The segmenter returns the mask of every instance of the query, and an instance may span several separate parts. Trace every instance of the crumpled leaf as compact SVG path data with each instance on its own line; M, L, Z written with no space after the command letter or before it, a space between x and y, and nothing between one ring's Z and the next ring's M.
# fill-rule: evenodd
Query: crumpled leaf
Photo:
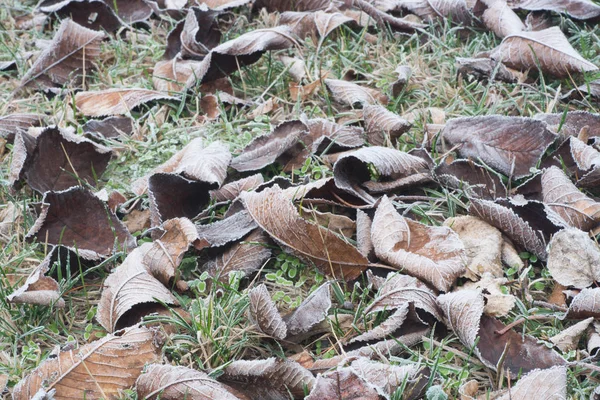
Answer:
M206 225L197 225L198 235L199 239L195 244L196 249L200 250L206 247L218 247L223 246L233 241L237 241L245 236L258 227L252 216L247 211L242 209L238 212L223 219Z
M506 175L518 179L530 174L530 169L535 167L540 158L546 150L555 140L557 136L553 132L549 131L543 122L528 118L489 115L489 116L458 118L448 121L442 132L443 138L452 146L459 146L457 150L462 157L479 160Z
M45 118L45 115L30 113L16 113L5 115L0 117L0 138L6 139L9 143L13 142L17 132L26 132L29 127L33 127L40 126Z
M44 194L41 212L34 225L26 235L26 239L31 240L36 239L41 242L56 245L62 245L72 250L84 259L94 260L111 255L116 247L122 246L128 249L134 248L136 244L134 239L119 219L107 208L106 204L88 190L80 187L73 187L67 190L56 192L49 191Z
M140 375L136 382L137 395L141 398L149 400L156 400L159 396L163 400L177 400L181 399L194 400L211 400L215 399L230 400L240 399L226 389L227 387L216 381L203 372L181 366L150 364L144 373Z
M572 286L582 289L591 286L597 281L600 281L600 250L592 238L591 240L587 233L575 228L567 228L555 234L549 244L547 268L554 279L563 286Z
M132 189L136 194L140 195L144 193L148 186L148 180L153 174L166 173L178 174L190 180L199 181L216 186L220 186L225 180L227 173L227 168L231 160L231 156L227 147L222 143L218 141L213 142L205 147L203 138L199 137L189 142L184 148L180 150L165 162L151 171L150 173L132 183Z
M598 67L585 59L573 48L559 27L554 27L538 31L523 31L519 33L514 33L504 38L501 44L491 53L491 57L501 61L507 66L518 70L537 69L539 64L542 72L558 78L564 78L578 73L598 71Z
M545 170L542 174L541 180L543 200L554 211L570 226L583 230L590 230L597 226L600 221L600 204L581 192L577 188L563 172L560 168L554 166Z
M532 337L510 330L502 335L495 333L504 328L504 324L494 318L483 315L484 303L482 292L471 290L461 290L459 291L445 294L438 297L438 302L443 311L448 327L454 331L466 348L473 351L488 368L497 370L498 363L503 357L502 368L506 371L510 371L510 378L516 378L520 373L524 373L540 368L548 368L559 365L565 365L566 361L554 351L539 343ZM479 342L475 343L479 336Z
M287 327L275 305L267 288L263 283L248 292L249 302L249 310L250 318L255 321L261 331L267 335L277 339L284 339L287 335Z
M66 129L60 129L56 127L45 128L36 138L30 137L16 140L13 151L18 159L24 158L24 163L12 163L10 175L13 185L18 186L18 181L23 177L31 188L41 193L51 190L58 191L79 185L83 182L94 185L104 172L112 155L112 151L108 148L95 143ZM19 133L19 135L30 135L27 133ZM25 142L34 143L26 146Z
M243 191L250 191L257 188L257 187L265 182L262 174L258 173L226 184L216 190L212 190L210 193L211 198L217 202L232 201L238 197Z
M309 331L312 327L325 319L329 310L332 307L329 283L325 283L318 288L313 292L301 303L299 307L290 314L284 317L284 320L288 330L288 335L295 335Z
M523 74L515 70L507 68L504 64L486 57L474 58L468 58L456 57L456 63L457 73L461 75L471 75L480 80L486 80L499 81L509 83L516 83L523 78Z
M279 22L282 25L287 25L291 27L292 32L302 39L310 36L324 38L343 24L354 25L354 20L339 12L330 13L319 10L320 11L306 12L289 11L281 14Z
M255 2L253 9L258 10L262 8L266 8L267 12L271 13L276 11L280 12L291 11L315 11L327 9L331 3L329 0L259 0Z
M382 146L393 147L396 142L401 135L409 130L412 124L407 121L396 114L389 111L384 107L376 105L370 105L363 108L363 113L365 124L365 128L368 143L374 146Z
M506 197L508 193L506 188L499 175L475 162L471 160L464 160L460 159L454 161L449 164L442 162L433 170L433 174L436 180L442 184L451 188L464 190L468 196L492 200L499 198Z
M114 88L97 91L88 91L78 92L75 96L75 104L78 110L85 116L98 117L126 114L135 108L150 101L159 100L178 100L178 98L169 95L163 92L136 88Z
M357 278L369 263L367 259L356 248L339 237L330 230L304 220L278 185L258 193L254 192L243 192L241 198L246 208L257 224L275 240L284 245L286 250L304 259L313 262L322 273L349 281Z
M42 386L45 390L56 389L56 399L79 398L100 398L106 396L110 398L117 397L121 391L129 388L133 385L147 363L158 362L160 358L160 349L157 344L157 332L145 328L135 327L121 332L117 335L110 335L74 350L62 351L54 358L49 358L15 386L12 396L16 400L30 400Z
M593 19L600 16L600 6L589 0L506 0L510 7L532 11L553 11L559 13L565 13L574 18L582 20Z
M267 246L268 242L268 238L262 230L256 229L241 241L234 244L220 255L205 264L204 269L207 270L210 276L218 278L223 281L228 281L228 276L233 272L242 272L246 277L260 268L271 255L271 249Z
M152 243L146 243L131 252L119 267L118 267L106 278L99 303L96 318L101 325L109 332L117 330L137 323L141 317L155 311L158 308L162 308L162 304L177 305L178 301L164 285L148 271L143 259L152 248Z
M42 51L30 69L23 77L21 81L21 87L37 85L43 89L57 85L61 86L69 83L74 87L80 87L83 76L90 73L93 68L93 61L100 56L100 43L105 37L105 33L85 28L69 19L64 19L52 41L46 49Z
M506 0L479 0L481 5L485 8L481 17L486 27L492 31L501 38L503 38L512 34L517 34L526 29L526 27L516 13L507 5Z
M82 128L85 133L101 138L108 139L118 138L124 136L130 136L134 130L134 122L132 118L123 116L116 116L112 117L108 117L102 120L90 120L83 125Z
M191 59L202 60L209 52L214 47L218 46L221 38L221 31L219 30L217 18L221 12L195 7L190 7L184 20L179 22L176 26L169 34L167 38L167 47L165 51L165 56L166 60L174 58L178 53L185 59Z
M118 17L110 6L109 2L100 0L70 0L57 2L47 1L42 1L38 6L38 10L56 17L60 20L69 19L83 27L98 31L113 32L120 28L122 24Z
M590 325L594 322L594 318L590 317L575 324L567 328L558 334L551 337L549 339L553 344L563 352L567 353L572 350L576 350L579 341L581 337L587 330Z
M426 161L416 156L394 149L383 147L374 146L362 148L340 156L334 165L334 173L335 185L339 188L348 192L370 204L374 203L377 199L370 194L385 193L397 189L429 181L430 177L429 167ZM372 166L385 181L381 182L372 181L369 166Z
M376 255L385 262L431 284L441 291L448 291L458 277L464 273L467 260L465 248L458 235L449 228L428 226L401 216L388 198L384 196L376 211L372 226L372 239Z
M516 243L543 260L547 260L546 243L550 236L564 227L564 223L560 217L545 204L535 201L522 201L515 199L498 199L494 202L487 200L472 198L469 208L469 212L500 230Z
M377 388L387 396L392 395L396 390L407 382L413 381L419 371L418 365L413 364L400 366L387 364L380 362L370 360L364 357L361 357L351 362L350 366L357 374L357 375Z
M399 0L398 5L403 8L415 14L426 21L432 23L440 19L446 19L450 18L454 23L467 25L471 23L473 17L467 0Z
M381 288L372 302L363 312L367 315L377 312L402 308L407 303L412 303L415 308L422 310L430 314L440 321L441 313L436 303L433 291L428 288L419 281L412 283L406 281L407 276L400 275L402 282L397 278L393 278L388 281L385 286Z
M348 343L361 342L368 342L385 339L399 329L407 318L409 313L410 303L408 302L404 302L394 310L394 312L387 319L377 326L351 339Z
M389 100L387 96L378 90L358 85L354 83L343 80L331 79L324 79L323 81L331 94L336 101L342 104L353 107L358 104L362 106L378 104L387 104Z
M244 360L236 360L223 369L223 374L218 379L252 398L269 399L275 399L292 397L296 399L304 399L304 388L313 389L315 379L309 371L296 362L280 360L272 358L248 361Z
M341 368L341 369L323 374L319 374L316 379L313 390L305 400L329 400L346 399L379 400L380 397L375 386L367 382L357 375L357 372L351 368Z
M488 272L482 274L481 280L474 282L466 282L461 288L461 290L481 290L486 301L484 312L487 315L498 317L502 317L507 316L514 307L516 303L516 298L510 294L504 294L501 289L501 285L505 285L508 283L508 279L501 277L495 277Z
M243 152L232 160L231 167L241 172L258 170L272 164L284 153L296 144L304 136L308 135L308 128L303 122L296 120L284 122L275 127L271 133L256 138L241 151Z

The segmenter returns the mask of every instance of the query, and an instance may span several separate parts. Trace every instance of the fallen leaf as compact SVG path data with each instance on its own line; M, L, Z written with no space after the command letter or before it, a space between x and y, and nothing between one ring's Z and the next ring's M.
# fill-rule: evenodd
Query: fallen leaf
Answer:
M135 240L125 227L111 211L107 209L107 205L89 191L80 187L73 187L66 190L58 192L47 191L43 196L41 212L34 225L26 235L26 239L30 241L36 239L41 242L56 245L63 245L78 254L82 259L96 260L102 257L108 257L121 246L127 249L135 248Z
M352 194L369 204L374 203L377 199L370 194L385 193L431 180L428 164L421 158L398 150L385 147L374 146L359 149L345 154L338 158L334 166L334 173L335 185L339 188ZM381 181L372 181L370 167L374 168L381 177Z
M464 273L467 259L465 248L458 235L449 228L428 226L412 220L405 218L398 213L390 200L384 196L376 211L372 226L372 241L374 245L376 255L383 261L431 284L441 291L448 291L458 277Z
M409 81L412 74L412 70L409 66L401 65L396 68L394 72L396 72L398 76L397 80L392 83L391 88L391 92L393 97L398 97L405 88Z
M412 125L407 121L396 114L389 111L384 107L376 105L370 105L363 108L363 113L365 124L365 128L368 143L374 146L385 146L393 148L399 137L410 129Z
M115 116L113 117L109 117L102 120L90 120L82 126L83 131L88 134L93 135L100 138L109 139L131 136L134 130L134 122L132 118L124 116Z
M29 127L36 127L42 125L45 118L45 116L40 114L26 113L16 113L14 114L10 114L0 117L0 137L5 139L10 143L14 142L15 136L18 132L26 132Z
M508 283L508 279L501 277L496 277L487 272L482 275L481 280L474 282L466 282L461 288L461 290L481 290L486 301L484 312L487 315L498 317L502 317L507 316L514 307L516 303L516 298L510 294L504 294L501 288L502 285L506 285Z
M200 5L205 5L211 9L216 10L225 10L240 7L247 4L251 2L251 0L199 0L196 2Z
M213 48L219 45L221 38L221 31L219 30L217 18L221 13L217 11L195 7L190 7L184 20L179 22L167 37L167 47L165 51L165 59L173 59L178 53L185 59L191 59L202 60L209 52Z
M30 69L23 77L20 83L21 87L37 85L43 89L57 85L61 86L70 83L75 87L80 87L84 76L92 71L94 65L93 61L100 56L100 43L105 37L104 33L85 28L69 19L65 19L61 24L51 43L38 57Z
M197 68L199 67L199 61L193 60L182 60L179 55L177 55L171 59L159 61L155 64L152 77L153 86L157 91L164 92L184 92L186 88L185 86L188 81L193 78Z
M351 339L348 343L361 342L370 342L385 339L393 335L403 324L407 319L409 312L410 302L404 302L396 308L390 316L379 325Z
M437 319L441 321L441 314L436 302L434 293L426 287L420 287L416 284L411 284L406 282L405 285L398 285L389 289L385 287L381 288L369 306L365 309L364 314L368 315L376 312L385 311L401 308L407 303L412 303L415 308L422 310L430 314ZM391 282L397 282L396 278L389 281Z
M99 31L113 32L120 28L122 24L118 17L110 6L110 2L99 0L71 0L55 2L51 1L42 1L38 6L39 10L52 16L60 20L70 19L83 27L94 30Z
M253 7L256 11L266 7L267 12L271 13L276 11L280 12L291 11L315 11L327 9L330 5L329 0L258 0Z
M463 157L481 161L507 176L518 179L531 174L530 169L534 168L545 151L556 139L557 135L548 130L545 123L530 118L510 117L495 115L461 118L449 120L442 132L443 138L452 146L457 146L458 153Z
M589 137L600 137L600 128L598 125L600 122L600 114L593 114L586 111L570 111L565 113L557 113L553 114L543 113L534 115L533 118L538 119L547 123L549 128L564 138L567 138L571 136L578 136L582 129L586 126L588 127L587 132Z
M317 38L318 36L322 40L339 27L345 24L352 25L355 21L339 12L330 13L319 10L320 11L305 12L289 11L281 14L279 22L282 25L286 25L290 26L293 33L302 39L311 36Z
M304 399L309 400L329 400L346 399L379 400L380 396L375 387L359 377L354 369L348 368L343 368L335 371L317 375L313 391Z
M496 173L471 160L465 160L459 159L450 163L442 162L433 170L433 175L438 182L453 189L462 190L469 196L474 197L493 200L497 198L502 198L508 195L507 190L500 176Z
M329 283L325 283L318 288L313 292L291 313L284 317L284 321L287 326L288 334L295 335L310 331L312 327L325 319L332 305L331 301L330 288Z
M97 117L116 115L127 114L135 108L150 101L161 100L178 100L177 97L170 96L162 92L144 89L134 88L121 88L96 91L78 92L75 96L75 104L79 112L86 116Z
M14 235L20 235L20 228L19 224L23 219L23 211L24 207L20 204L14 202L8 201L5 206L0 212L0 242L5 243L9 243L12 239Z
M252 216L247 211L242 209L242 210L221 220L205 225L197 225L198 235L199 239L195 244L196 249L200 250L206 247L218 247L223 246L232 242L237 241L245 236L258 227Z
M137 210L135 209L127 214L126 218L123 222L126 227L130 233L143 232L151 227L150 220L150 211L146 209L147 210Z
M320 226L306 221L300 216L290 200L285 195L278 185L258 193L254 192L245 192L240 196L246 208L257 224L275 240L284 245L287 250L304 259L313 262L320 271L324 274L349 281L358 277L366 268L369 262L356 248L339 237L333 232Z
M116 398L122 390L128 389L133 385L147 363L157 362L160 358L160 349L157 344L157 333L146 328L134 327L114 335L109 335L99 340L83 346L77 349L60 352L57 357L48 359L15 386L12 397L16 400L30 400L42 386L45 390L56 389L56 399L77 398Z
M555 346L565 353L577 349L579 340L586 331L590 325L594 322L594 317L589 318L581 321L565 329L560 333L549 338L550 341L555 344Z
M567 228L555 234L549 244L547 268L554 279L563 286L572 286L582 289L593 285L596 281L600 281L600 250L594 240L590 239L587 233L575 228Z
M463 75L471 75L480 80L484 80L499 81L509 83L516 83L523 79L523 74L515 70L508 68L503 64L490 58L483 57L479 58L468 58L456 57L456 63L457 73Z
M504 38L501 44L491 53L491 57L501 61L507 66L518 70L537 69L538 65L542 72L558 78L564 78L577 73L590 72L598 70L596 66L582 57L571 45L559 27L553 27L540 31L514 33Z
M574 100L578 100L591 99L592 101L596 101L600 100L600 79L589 82L587 82L571 90L562 96L561 100L565 101Z
M261 331L267 335L277 339L284 339L288 333L286 324L283 320L265 285L261 284L248 292L249 302L249 308L248 308L251 320L255 321Z
M113 153L109 148L99 145L81 136L75 135L72 131L55 127L45 128L36 138L28 138L24 140L16 140L13 151L18 159L24 156L25 160L22 165L12 164L10 173L13 186L17 186L20 179L24 178L31 188L41 193L48 191L59 191L85 183L95 185L106 169ZM32 145L25 145L25 141L35 143ZM29 135L26 133L19 133L19 135Z
M284 55L280 55L279 59L284 65L287 69L288 73L295 82L301 82L306 76L306 65L303 59L294 57L289 57Z
M600 15L600 6L588 0L506 0L510 7L532 11L553 11L559 13L565 13L574 18L582 20L594 19Z
M393 395L397 388L401 387L414 380L419 371L418 366L414 364L410 365L393 365L371 360L361 357L351 362L350 366L357 374L360 377L377 388L379 392L383 392L387 396Z
M140 375L136 382L137 396L146 400L154 400L159 398L163 400L178 400L184 398L188 400L210 400L214 399L231 400L235 400L239 399L235 395L228 391L228 388L207 375L206 373L181 366L150 364L144 373Z
M212 190L210 193L211 198L217 202L232 201L238 197L242 192L254 190L260 185L264 183L264 177L259 173L252 175L233 182L228 183L216 190Z
M600 288L585 288L575 295L571 302L564 318L567 319L586 319L590 317L600 318Z
M357 104L363 106L377 104L387 104L389 100L387 96L382 93L378 90L357 85L357 84L343 80L331 79L324 79L323 81L331 94L336 101L342 104L353 107Z
M469 25L473 18L467 0L400 0L398 5L403 8L417 15L426 21L432 23L439 19L446 19L450 18L454 23Z
M485 8L482 13L481 17L486 27L492 31L501 38L503 38L512 34L517 34L525 30L525 26L516 13L507 5L506 0L480 0L479 4Z

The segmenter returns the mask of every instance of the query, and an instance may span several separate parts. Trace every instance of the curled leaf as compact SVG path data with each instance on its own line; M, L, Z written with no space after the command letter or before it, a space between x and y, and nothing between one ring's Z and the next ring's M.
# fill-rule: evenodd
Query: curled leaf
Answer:
M176 100L178 99L162 92L135 88L127 88L125 89L111 89L96 91L78 92L75 96L75 104L78 110L84 115L94 117L100 117L104 116L126 114L135 108L145 103L156 100Z
M251 319L255 321L262 332L269 336L279 339L284 339L287 335L287 328L272 299L265 285L262 284L249 291L249 311Z

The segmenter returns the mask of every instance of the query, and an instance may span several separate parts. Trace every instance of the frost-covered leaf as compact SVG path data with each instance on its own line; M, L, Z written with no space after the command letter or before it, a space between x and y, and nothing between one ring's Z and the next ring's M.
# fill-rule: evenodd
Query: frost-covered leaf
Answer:
M102 120L90 120L82 126L83 131L87 134L106 139L118 138L124 136L126 137L131 135L134 130L134 122L132 118L124 116L116 116L112 117L109 117Z
M114 89L115 88L97 91L90 91L78 92L75 96L75 104L78 110L84 115L93 117L97 117L126 114L135 108L145 103L156 100L177 100L177 98L162 92L145 89L134 88Z
M433 170L433 174L436 180L442 184L451 188L463 190L470 196L491 200L507 196L507 190L499 175L470 160L463 160L459 159L454 161L449 164L442 162Z
M525 26L516 13L507 5L506 0L480 0L480 4L485 7L481 17L486 27L492 31L498 36L502 38L525 30Z
M318 10L314 12L305 12L289 11L281 14L279 24L290 26L293 33L303 39L309 36L324 38L341 25L346 24L354 23L354 20L339 12L331 13Z
M0 117L0 138L6 139L9 143L13 142L17 132L26 132L29 127L33 127L40 126L46 117L40 114L26 113L15 113L13 114L8 114Z
M219 45L221 37L221 32L218 27L217 18L221 12L195 7L190 7L184 20L179 22L173 30L169 34L167 38L167 47L165 51L165 57L168 59L174 58L178 53L185 59L191 59L202 60L209 53L211 49Z
M389 111L384 107L376 105L370 105L363 108L363 115L365 123L365 128L368 143L375 146L381 146L394 147L397 140L401 135L409 130L412 124L407 121L396 114Z
M267 288L263 283L249 291L248 295L249 299L249 311L251 319L255 321L262 332L269 336L279 339L284 339L287 335L287 327L269 293Z
M529 400L533 398L540 400L567 400L567 368L564 366L557 366L545 369L536 369L521 377L517 383L511 388L507 390L507 393L496 399L500 400Z
M325 319L332 304L331 299L329 283L325 283L318 288L303 301L298 308L284 318L285 323L287 326L289 335L295 335L309 331L315 325Z
M377 104L387 104L389 100L387 96L382 93L378 90L359 85L344 80L330 79L324 79L324 82L327 88L335 100L340 103L351 107L357 104L363 106Z
M573 350L577 349L579 341L582 336L587 330L590 325L594 322L594 318L590 317L571 326L565 329L556 335L549 338L549 340L553 343L562 351L566 353Z
M600 14L600 6L592 1L588 0L506 0L510 7L518 9L522 9L532 11L552 11L560 13L565 13L574 18L584 20L597 18Z
M600 250L595 242L584 232L580 230L572 228L567 228L555 234L549 244L548 260L547 267L553 278L559 283L564 286L572 286L582 289L591 286L595 282L600 281Z

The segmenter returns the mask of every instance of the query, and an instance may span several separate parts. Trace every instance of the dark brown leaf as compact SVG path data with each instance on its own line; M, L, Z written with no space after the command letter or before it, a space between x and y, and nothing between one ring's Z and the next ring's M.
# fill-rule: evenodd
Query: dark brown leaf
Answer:
M247 211L242 210L222 220L210 224L197 226L199 241L195 245L198 250L207 247L219 247L242 238L252 231L257 228L257 225Z
M589 0L507 0L508 5L513 8L522 9L532 11L552 11L560 13L565 13L574 18L584 20L597 18L600 14L600 6Z
M600 114L593 114L586 111L570 111L566 113L546 114L538 114L533 117L534 119L538 119L547 123L549 128L564 138L568 138L570 136L578 136L582 129L587 126L587 131L588 137L600 137Z
M57 85L61 86L71 82L74 87L80 86L83 75L90 73L93 67L93 62L100 54L100 43L105 37L104 33L85 28L69 19L65 19L61 24L51 43L38 57L32 67L21 80L21 87L28 86L38 86L44 89Z
M401 65L394 69L398 76L397 80L392 83L391 88L391 92L394 97L398 97L404 89L408 83L412 74L412 70L409 66Z
M282 25L287 25L291 27L292 32L302 39L310 36L323 39L343 24L354 25L354 20L338 12L333 13L320 11L304 12L289 11L281 14L279 22Z
M221 33L218 27L218 23L217 18L221 12L195 7L190 7L185 20L179 22L173 30L169 34L167 38L167 47L165 51L165 59L172 59L179 54L185 59L191 59L202 60L209 52L213 48L219 44L221 37Z
M370 262L353 246L337 236L334 232L315 224L308 222L301 217L289 199L277 185L259 193L253 192L244 192L241 197L246 208L257 224L275 240L284 245L287 250L304 259L313 262L322 273L341 279L350 280L357 278Z
M116 31L122 25L121 22L108 3L101 0L70 0L65 1L43 1L38 5L38 9L45 13L52 14L62 20L69 18L74 22L86 28L99 31L104 30L108 32Z
M142 0L104 0L117 14L121 20L128 24L133 24L139 22L145 21L151 17L153 11L146 1Z
M13 400L31 400L40 388L47 390L56 389L55 399L102 398L106 396L111 399L119 396L121 391L129 388L133 385L147 363L157 362L160 358L160 349L157 345L157 333L146 328L135 327L124 331L117 335L109 335L99 340L83 346L77 349L60 352L57 357L47 359L29 375L18 383L13 392Z
M454 161L449 164L445 162L440 163L433 171L434 178L443 185L456 189L462 190L469 196L492 200L498 198L507 197L507 190L499 175L472 161L459 159Z
M14 114L10 114L0 117L0 138L4 138L10 143L14 142L14 139L17 132L26 132L29 127L41 126L46 116L40 114L22 113L16 113Z
M530 169L535 167L541 156L556 139L556 135L547 129L546 123L532 119L516 117L508 117L496 115L452 119L446 125L442 132L444 138L452 146L459 146L457 150L462 157L479 160L506 175L517 179L531 174Z
M318 288L303 301L298 308L284 318L289 335L295 335L306 332L309 332L312 327L325 319L332 304L331 299L329 283L325 283Z
M218 189L210 192L211 198L217 202L232 201L238 197L243 191L250 191L255 189L265 181L262 175L258 173L224 185Z
M75 104L78 110L85 116L98 117L127 114L132 110L137 107L148 102L158 100L178 100L178 98L170 96L163 92L134 88L126 88L124 89L110 89L98 91L78 92L75 96Z
M363 106L377 104L387 104L389 100L387 96L382 93L378 90L358 85L354 83L343 80L331 79L324 79L324 83L336 102L353 107L357 105Z
M365 128L368 143L374 146L381 146L394 147L397 140L401 135L409 130L412 124L407 121L396 114L389 111L384 107L376 105L370 105L363 108L363 113L365 124Z
M457 57L456 60L457 73L464 75L472 75L479 80L488 80L505 82L510 83L517 83L523 74L508 68L503 64L489 58L465 58Z
M134 130L134 122L132 118L124 116L117 116L113 117L109 117L102 120L90 120L82 126L83 131L88 134L101 138L110 139L130 136Z
M31 188L41 193L51 190L60 191L86 182L94 186L97 180L105 171L112 154L110 149L95 143L66 129L60 129L56 127L45 128L35 139L16 140L13 152L19 160L25 153L25 160L20 169L11 170L11 178L18 179L24 178ZM27 146L24 142L29 142L35 140L34 146ZM20 166L14 164L10 167L18 168ZM17 181L13 181L13 185L19 184ZM28 135L26 132L21 135Z
M29 241L35 239L41 242L56 245L62 245L76 252L81 258L93 260L111 255L116 247L117 249L121 246L128 249L135 247L135 240L113 213L108 210L106 205L89 191L80 187L74 187L60 192L46 192L43 197L41 213L26 237Z

